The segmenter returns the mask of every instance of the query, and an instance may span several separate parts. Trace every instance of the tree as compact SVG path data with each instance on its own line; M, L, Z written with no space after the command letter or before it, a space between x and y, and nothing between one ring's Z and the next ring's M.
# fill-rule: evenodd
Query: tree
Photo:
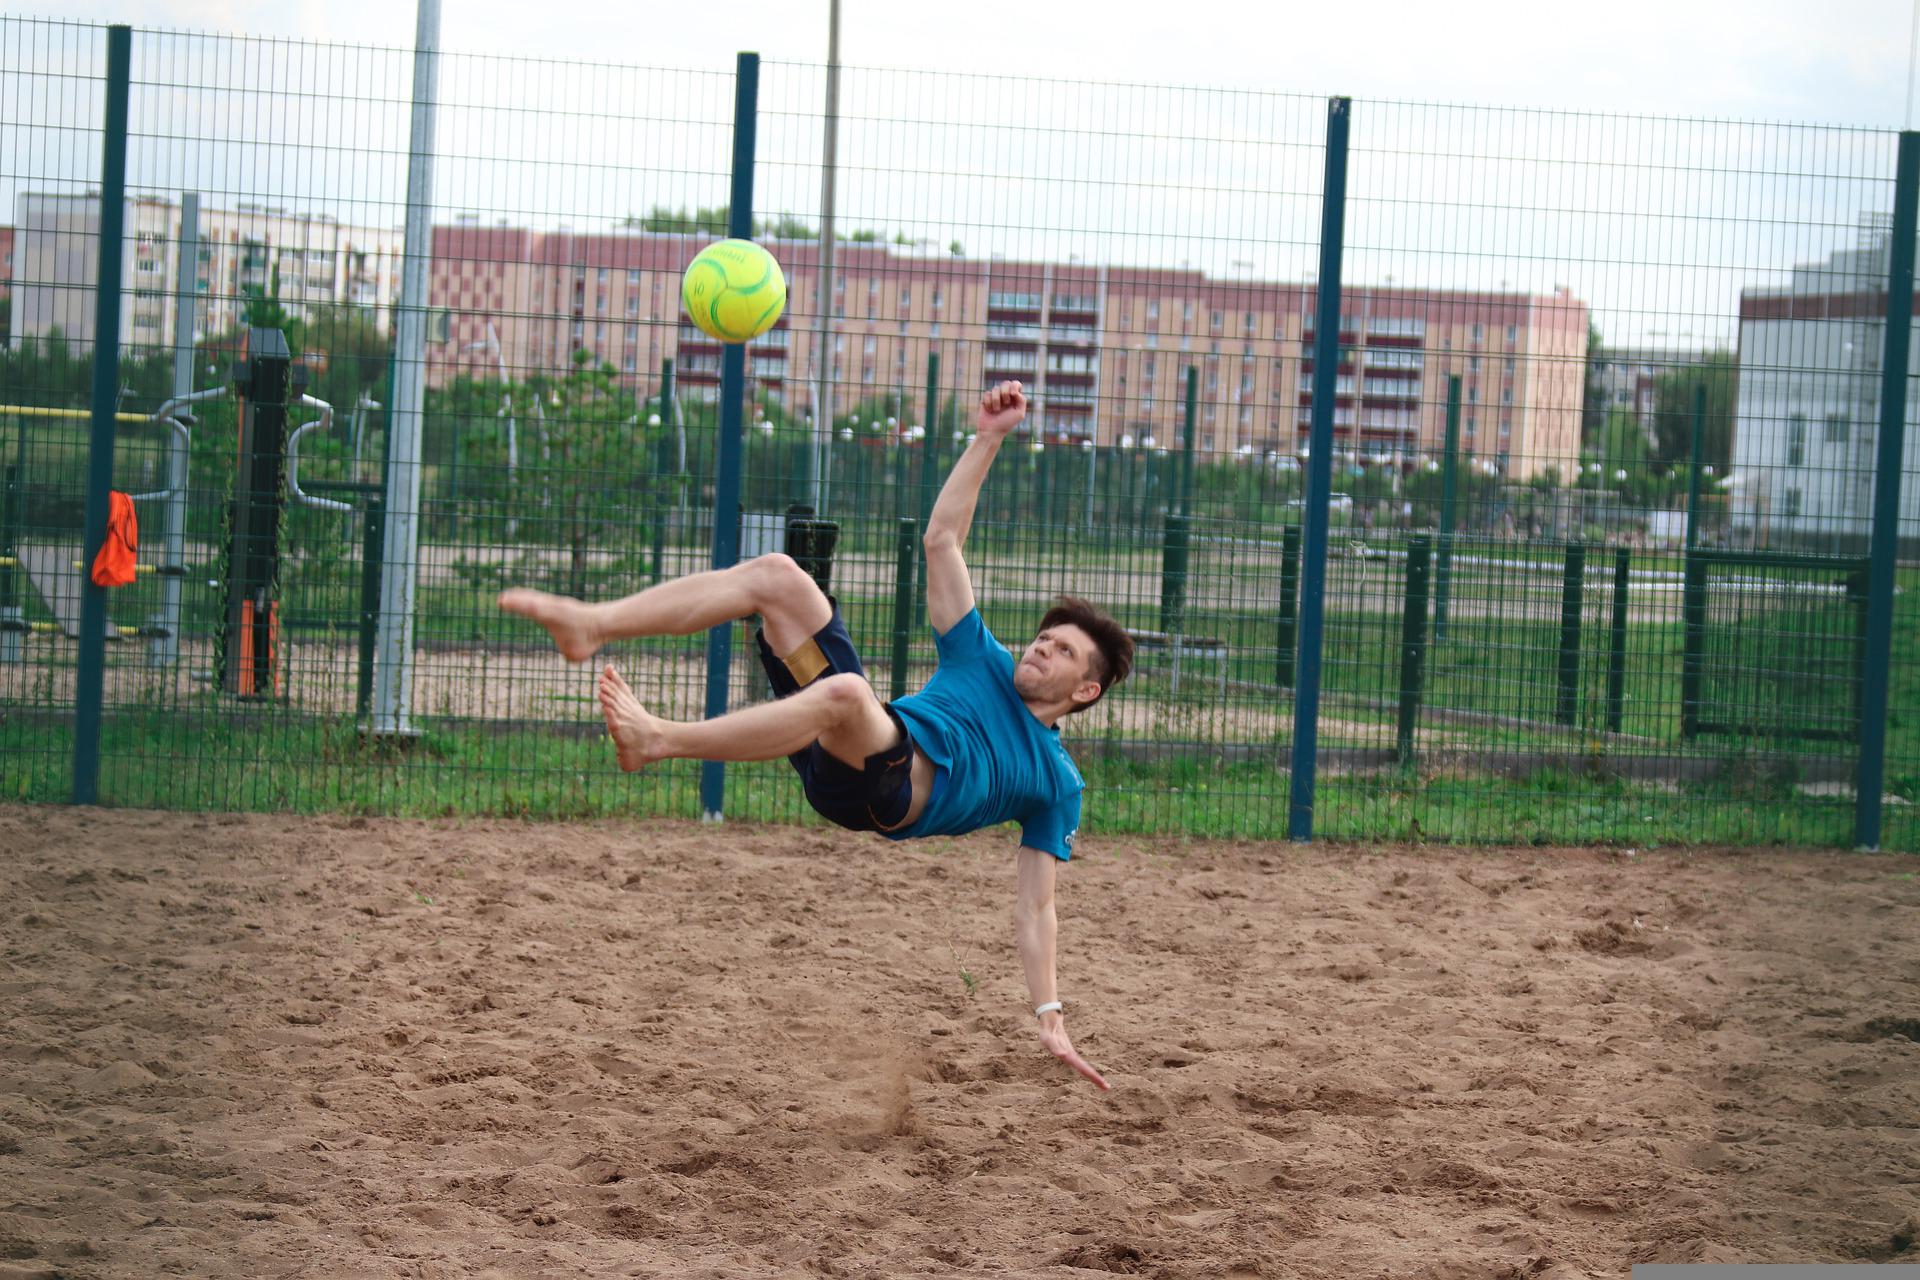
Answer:
M1656 455L1668 467L1689 465L1691 458L1695 388L1706 387L1706 409L1703 436L1703 463L1723 475L1730 464L1738 368L1733 352L1718 350L1709 353L1697 364L1676 368L1659 375L1654 383Z
M568 552L564 574L552 574L542 559L522 568L554 589L580 597L630 575L635 565L634 516L651 473L653 452L646 447L639 403L611 363L595 363L589 350L575 350L572 368L563 376L537 375L504 389L523 428L521 466L514 478L507 475L504 433L497 429L502 388L498 382L462 380L442 394L438 407L450 416L453 430L463 432L462 462L476 474L475 489L521 514L522 535L561 545Z
M1596 444L1608 417L1607 397L1603 377L1609 363L1603 351L1600 331L1589 314L1581 426L1581 443L1583 448L1592 448Z
M707 235L721 237L729 235L730 207L724 204L716 207L698 207L691 211L654 205L644 216L629 215L619 220L618 227L659 233ZM818 240L819 230L791 213L783 212L774 217L754 219L752 235L761 239ZM836 240L843 243L884 243L887 238L882 232L870 229L858 229L851 232L836 232ZM914 243L903 233L896 233L892 242L905 245Z
M257 285L242 285L241 292L246 301L243 308L241 324L246 328L279 328L285 336L290 351L296 358L302 353L305 330L305 322L286 310L280 302L280 282L279 269L276 264L271 271L268 289L264 291Z

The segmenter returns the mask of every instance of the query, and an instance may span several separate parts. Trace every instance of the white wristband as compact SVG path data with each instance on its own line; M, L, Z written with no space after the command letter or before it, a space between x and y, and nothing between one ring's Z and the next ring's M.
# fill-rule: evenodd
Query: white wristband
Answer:
M1034 1013L1036 1017L1041 1016L1050 1011L1059 1011L1063 1010L1063 1005L1061 1001L1056 1000L1051 1002L1043 1003L1035 1008Z

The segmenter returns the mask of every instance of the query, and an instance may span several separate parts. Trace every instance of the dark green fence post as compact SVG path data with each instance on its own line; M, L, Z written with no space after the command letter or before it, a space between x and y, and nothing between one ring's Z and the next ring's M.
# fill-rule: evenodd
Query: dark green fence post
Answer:
M1461 379L1457 374L1448 378L1445 438L1442 468L1442 488L1440 506L1438 555L1434 599L1433 637L1436 645L1445 639L1447 623L1454 535L1456 524L1456 495L1461 405Z
M921 448L921 461L919 483L919 526L922 530L928 525L935 500L940 453L937 394L938 387L939 359L937 352L929 350L927 358L926 407ZM914 612L917 620L924 618L925 563L923 555L916 559L916 571L918 575L914 597Z
M109 622L106 589L94 584L89 570L105 539L113 467L119 375L119 348L130 71L131 27L118 25L108 27L102 174L99 205L90 443L84 509L82 603L76 687L72 799L75 804L96 804L103 705L105 632Z
M1313 832L1317 754L1317 735L1323 640L1334 415L1341 318L1341 278L1348 141L1351 116L1351 98L1329 99L1316 308L1315 361L1304 510L1305 523L1299 651L1290 768L1288 832L1293 841L1311 840Z
M358 716L365 717L371 714L375 655L381 590L382 550L384 545L385 495L377 486L367 494L363 522L361 593L359 610L356 708Z
M917 558L916 553L916 525L912 519L902 517L897 522L896 557L896 574L892 629L891 672L891 698L897 699L906 695L908 645L913 613L913 597Z
M1706 385L1700 382L1695 388L1691 427L1691 463L1689 471L1688 496L1685 531L1685 546L1690 553L1697 545L1701 498L1706 402Z
M1612 595L1607 694L1607 724L1610 732L1621 733L1623 724L1626 653L1628 626L1627 618L1631 553L1628 547L1617 547L1615 551Z
M662 580L666 529L669 517L669 499L675 488L667 479L670 471L677 477L678 468L671 445L675 435L673 403L674 361L670 357L662 360L661 390L658 402L658 415L661 427L656 443L654 474L654 504L651 557L651 580L655 585Z
M722 353L720 420L711 544L711 568L727 569L738 561L741 509L745 383L745 345L726 344ZM759 60L756 53L740 53L737 60L729 223L729 236L741 239L751 238ZM711 627L707 634L707 658L705 715L709 720L725 713L729 703L733 626L731 622ZM700 795L703 817L717 821L724 815L725 767L720 761L702 763Z
M1197 405L1199 376L1197 366L1189 365L1186 374L1183 438L1178 500L1181 513L1190 517L1192 513L1191 504L1197 437Z
M19 493L22 470L18 463L7 463L0 489L0 664L18 664L24 662L26 625L18 589L15 564L18 557L19 527L21 520Z
M1683 599L1683 656L1681 690L1683 739L1690 740L1697 736L1699 728L1704 657L1706 613L1706 563L1697 555L1689 551L1685 559Z
M1278 632L1276 645L1277 683L1280 688L1292 688L1294 683L1297 642L1297 619L1300 569L1301 531L1298 525L1287 525L1283 530Z
M1920 133L1906 131L1899 138L1878 433L1862 702L1867 714L1862 724L1856 791L1856 845L1869 849L1879 848L1881 831L1900 498L1906 419L1917 221L1916 206L1920 204Z
M1579 675L1580 643L1585 564L1585 547L1576 542L1566 546L1558 662L1556 721L1563 725L1573 725L1577 720Z
M1189 559L1189 509L1196 424L1198 372L1196 367L1190 365L1187 369L1184 426L1184 440L1175 492L1165 519L1163 538L1163 566L1160 603L1161 629L1170 636L1183 632L1185 591Z
M1397 728L1397 752L1401 766L1411 765L1424 680L1424 667L1432 543L1429 537L1421 535L1411 539L1408 550L1401 641L1400 687Z

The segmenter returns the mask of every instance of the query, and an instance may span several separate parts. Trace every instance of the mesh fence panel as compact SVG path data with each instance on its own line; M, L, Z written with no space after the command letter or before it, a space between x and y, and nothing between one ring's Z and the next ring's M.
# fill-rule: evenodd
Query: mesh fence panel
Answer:
M101 796L118 805L552 814L697 813L695 765L617 771L592 692L605 660L661 715L699 719L708 685L703 634L623 641L579 665L493 601L509 585L603 601L710 566L723 351L680 308L681 272L726 226L735 77L725 73L443 54L440 60L407 734L376 734L384 530L406 507L390 492L413 64L410 51L140 31L135 35L115 486L136 496L144 572L112 595ZM1353 112L1334 423L1317 830L1332 835L1479 839L1848 841L1862 701L1861 661L1895 135L1875 131L1359 102ZM754 232L785 268L786 313L747 348L741 554L783 550L794 513L831 523L831 590L882 696L916 690L935 665L917 534L989 384L1020 379L1033 407L983 488L966 553L988 627L1017 648L1059 592L1106 605L1137 637L1136 675L1064 729L1089 783L1089 828L1269 835L1285 829L1301 597L1316 581L1302 554L1326 104L1298 95L855 69L841 72L831 293L821 287L825 67L770 63L760 69ZM0 542L0 731L7 796L60 799L69 778L99 199L104 28L11 19L0 23L11 108L0 128L13 230L0 420L7 488ZM1913 847L1919 720L1910 573L1897 600L1886 840ZM811 822L783 762L729 768L729 813ZM299 370L277 427L231 390L262 365L261 331L280 331ZM768 696L748 626L736 631L726 697L737 708ZM1920 463L1909 450L1905 503L1910 551Z

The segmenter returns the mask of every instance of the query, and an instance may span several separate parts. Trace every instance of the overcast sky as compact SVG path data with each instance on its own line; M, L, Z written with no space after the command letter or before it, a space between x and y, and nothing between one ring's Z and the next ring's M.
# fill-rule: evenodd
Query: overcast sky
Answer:
M1256 4L1241 0L998 0L947 6L845 0L841 58L846 64L1201 85L1474 104L1897 127L1905 126L1912 0L1617 0L1579 5L1515 0ZM651 2L530 4L523 0L444 0L441 37L447 50L722 69L744 48L781 60L825 61L827 0L742 0L719 6ZM414 36L415 6L390 0L281 0L273 5L222 0L83 0L53 6L80 18L235 34L279 35L409 48Z

